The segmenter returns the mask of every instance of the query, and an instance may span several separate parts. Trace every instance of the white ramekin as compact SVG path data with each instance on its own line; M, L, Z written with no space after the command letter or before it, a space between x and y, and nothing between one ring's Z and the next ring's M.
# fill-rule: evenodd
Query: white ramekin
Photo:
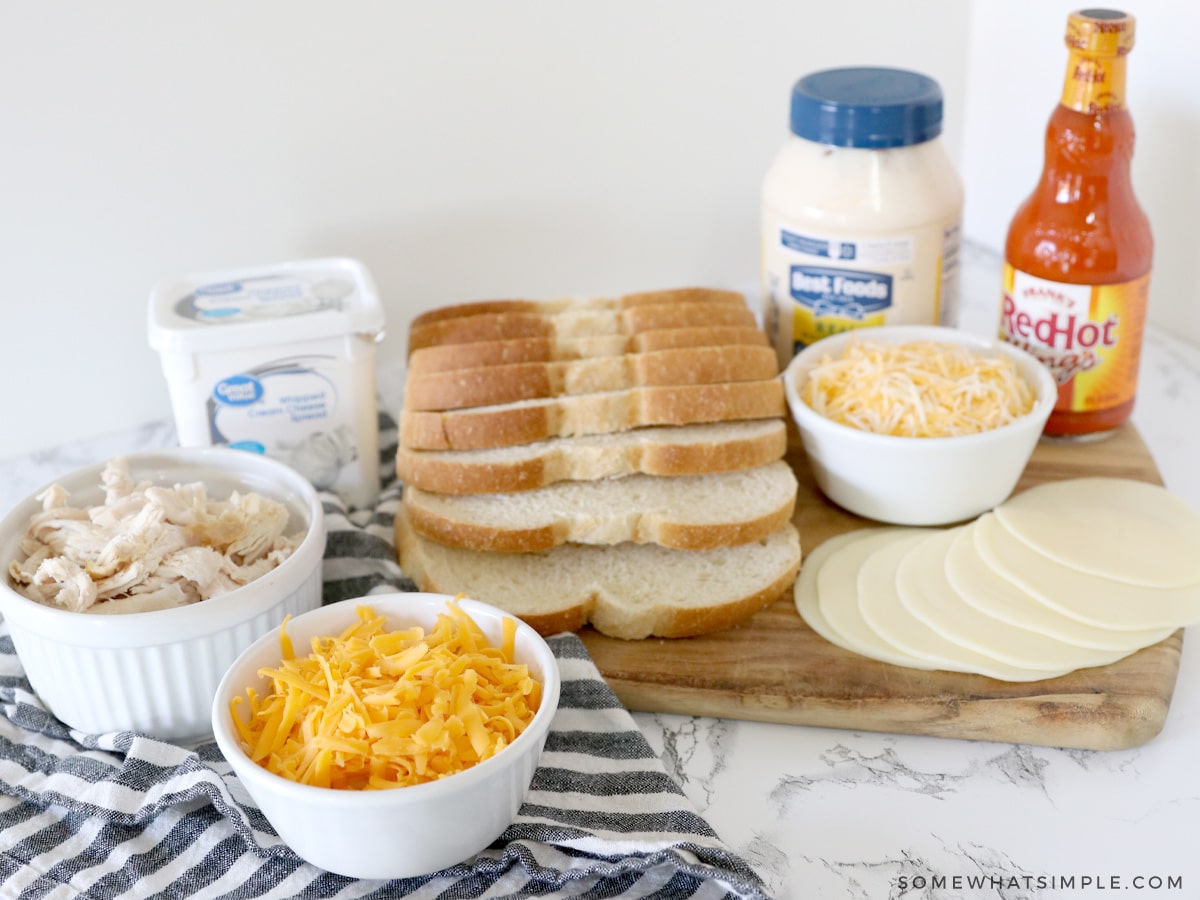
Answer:
M214 737L239 779L283 841L306 861L332 872L357 878L386 879L424 875L466 860L490 845L514 820L532 780L560 699L561 677L551 648L535 630L517 619L514 661L526 664L543 689L541 704L531 723L507 748L472 768L436 781L386 790L339 790L296 783L258 766L239 746L229 702L253 686L261 697L270 691L270 682L258 674L260 668L278 666L281 656L279 629L258 640L230 669L220 684L212 709ZM299 655L315 636L337 635L357 621L356 608L365 604L386 618L390 630L419 625L429 630L452 597L443 594L394 593L340 601L289 621L286 632ZM500 645L504 619L514 617L493 606L464 598L458 604L479 625L493 645Z
M318 494L307 480L284 464L257 454L223 448L169 450L126 455L134 479L164 484L203 482L213 498L226 498L232 490L253 491L286 504L290 514L288 532L307 532L298 549L275 570L228 594L183 607L139 613L101 615L72 612L39 604L14 591L6 574L0 576L0 608L32 688L49 710L69 727L91 733L131 730L170 740L210 734L212 701L219 681L237 656L259 637L275 628L285 617L313 609L321 604L321 563L325 546L324 513ZM18 545L32 515L42 509L37 492L16 505L0 522L0 566L5 571L19 553ZM55 480L69 492L72 505L95 505L104 502L99 478L106 463L97 463Z
M960 330L938 326L884 326L847 331L823 339L805 348L793 359L783 374L786 397L817 485L834 503L859 516L887 523L916 526L942 525L971 519L1005 500L1012 493L1034 450L1057 399L1057 387L1048 369L1031 355L1011 344L983 339ZM809 372L825 357L837 357L848 342L859 340L899 343L930 341L956 344L984 354L997 354L1009 358L1036 395L1031 412L1002 427L976 434L948 437L905 437L875 434L838 423L817 413L801 399L801 390Z

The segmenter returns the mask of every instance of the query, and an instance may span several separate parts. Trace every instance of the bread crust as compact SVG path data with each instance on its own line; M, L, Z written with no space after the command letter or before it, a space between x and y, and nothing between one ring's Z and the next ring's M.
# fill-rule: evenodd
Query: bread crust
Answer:
M401 447L416 450L478 449L511 446L571 435L612 433L643 426L687 424L780 417L786 412L782 381L777 377L769 380L696 385L640 387L624 391L556 398L525 404L509 404L452 411L401 410L399 429Z
M744 327L757 325L754 315L744 303L677 303L671 304L633 306L625 309L572 308L548 315L535 312L505 311L437 319L409 325L408 355L426 347L450 344L540 337L558 340L605 334L631 335L646 331L699 325Z
M704 287L685 287L679 288L627 293L618 298L618 304L620 308L681 303L706 303L745 304L745 296L737 291Z
M590 591L586 597L564 598L562 608L553 610L509 609L510 613L524 620L543 635L578 630L589 623L600 632L616 638L632 640L654 637L677 638L700 635L734 627L784 594L794 583L801 564L799 538L794 525L788 523L783 526L796 550L784 567L767 584L750 589L745 596L703 607L675 608L648 610L645 615L623 616L602 608L597 591ZM422 590L457 594L465 585L439 581L425 564L420 537L409 526L403 502L395 518L395 543L398 561L402 569ZM497 598L481 596L476 598L496 605Z
M796 494L794 489L783 498L775 508L753 517L713 523L679 522L655 513L638 513L632 510L618 521L589 523L577 529L572 521L556 520L541 526L502 528L444 516L422 504L422 492L415 490L406 492L406 507L411 527L421 536L454 548L503 553L537 553L571 542L606 545L626 542L649 543L680 550L708 550L745 544L764 539L790 520L794 511ZM735 518L739 511L731 508L730 515Z
M447 344L502 340L518 338L554 338L553 322L550 318L536 313L510 312L500 312L460 318L439 319L422 324L411 323L408 340L408 354L426 347Z
M457 594L460 590L459 586L438 581L425 565L425 557L420 548L421 539L412 528L407 516L405 504L401 502L394 519L394 544L397 561L405 575L412 579L419 589L426 592ZM566 603L562 608L536 614L527 610L506 610L520 618L540 633L547 636L563 632L578 631L588 623L594 604L594 596L575 602Z
M745 296L737 291L699 287L685 287L627 294L614 298L603 297L579 299L533 300L529 299L496 299L447 305L423 312L412 318L410 325L422 326L433 322L476 315L511 312L551 315L569 308L621 309L643 305L660 305L668 303L745 303Z
M501 366L522 363L554 361L560 359L579 358L577 354L569 357L558 349L559 344L547 336L460 344L435 345L421 348L411 354L407 363L408 377L489 366ZM611 353L626 352L628 338L617 336L615 346L611 346Z
M638 395L642 401L636 424L680 425L699 422L765 418L783 416L786 410L782 381L778 377L770 380L706 385L693 385L676 388L646 388Z
M515 299L494 299L445 305L422 312L410 319L410 327L422 327L435 322L478 315L504 313L547 314L562 310L565 300L542 301Z
M551 411L545 406L485 408L460 412L429 412L402 410L399 428L401 445L408 448L432 450L473 449L510 446L534 442L556 436L554 431Z
M639 430L646 440L631 440L613 448L598 448L586 437L557 439L539 443L528 456L506 462L478 461L460 452L419 451L400 447L396 457L396 473L402 483L437 493L460 494L522 492L562 481L617 477L637 473L666 476L706 474L752 468L782 458L787 449L787 428L781 419L746 436L735 431L726 439L697 442L682 440L686 432L672 428Z
M595 626L598 630L611 636L629 639L641 639L652 635L667 638L682 638L722 631L736 626L775 601L793 586L800 569L801 561L798 554L794 564L783 572L769 585L735 602L703 608L676 609L664 611L655 621L648 634L637 633L631 628L618 622L602 623Z
M687 327L700 324L730 327L755 325L756 321L753 313L744 305L720 304L701 304L679 303L679 304L636 306L621 311L620 318L623 333L636 334L648 331Z
M773 348L748 345L675 348L594 359L553 362L531 362L487 366L421 375L410 373L406 383L404 405L411 410L447 410L496 405L534 399L595 393L640 387L767 380L778 374L778 361Z
M779 427L761 438L702 446L667 444L649 449L639 459L640 471L656 475L682 475L732 471L763 465L783 457L787 450L787 426L780 420Z
M650 329L630 336L630 352L648 352L683 347L738 345L771 346L766 333L757 326L721 325L690 325L673 328Z
M655 329L631 335L599 335L557 340L546 337L538 337L427 346L415 351L408 360L409 377L457 370L524 363L565 361L689 347L704 347L734 345L770 346L766 333L756 326L691 325L687 327Z
M443 458L431 459L430 451L416 451L400 448L397 453L396 462L397 476L402 483L434 492L448 494L515 493L535 489L562 479L554 477L547 457L534 457L510 463L489 463L466 464Z

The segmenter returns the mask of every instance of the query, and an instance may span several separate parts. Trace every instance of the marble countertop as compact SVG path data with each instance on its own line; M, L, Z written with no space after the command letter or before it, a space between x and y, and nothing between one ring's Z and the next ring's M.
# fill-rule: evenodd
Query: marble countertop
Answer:
M685 716L635 713L636 721L678 782L723 840L754 866L775 898L959 898L1110 897L1116 889L1143 896L1200 897L1200 854L1195 853L1195 825L1200 816L1200 656L1186 639L1179 678L1164 731L1144 746L1126 751L1086 751L791 726ZM1200 349L1151 326L1146 336L1135 422L1169 488L1200 510ZM30 491L77 467L121 453L174 445L174 425L164 421L0 462L0 509L7 509ZM1000 260L986 251L968 247L964 267L962 327L987 334L995 329Z

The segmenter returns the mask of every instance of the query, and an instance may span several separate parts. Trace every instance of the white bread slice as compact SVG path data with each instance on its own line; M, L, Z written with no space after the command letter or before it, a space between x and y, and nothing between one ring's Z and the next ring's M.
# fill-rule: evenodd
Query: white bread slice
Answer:
M640 306L685 303L745 304L745 296L735 291L700 287L690 287L633 293L615 297L565 298L550 300L508 299L478 301L444 306L419 314L411 320L410 325L419 327L437 321L453 318L500 313L518 313L550 315L571 309L618 310Z
M676 550L653 544L582 545L566 544L541 553L501 554L454 548L424 539L412 529L402 502L394 520L399 567L424 591L466 595L497 606L522 619L544 635L577 630L589 623L603 634L626 639L687 637L731 628L778 598L793 584L802 562L798 531L790 522L760 541L729 548L700 551Z
M631 335L611 334L559 339L544 337L519 338L424 347L412 353L407 362L409 377L454 370L521 363L563 361L657 351L685 347L701 347L735 345L770 346L767 334L756 326L726 326L716 325L657 329Z
M763 419L678 426L655 426L617 433L553 439L512 447L476 450L424 451L399 448L396 458L396 473L403 484L433 492L450 494L503 493L531 490L562 481L583 481L641 473L664 476L693 475L739 470L767 464L784 456L787 446L787 430L783 419Z
M637 474L614 479L558 483L532 491L506 494L438 494L406 486L404 497L411 525L422 536L456 547L511 553L538 552L564 543L615 544L629 541L690 550L730 546L759 541L791 519L797 495L797 480L789 464L781 460L751 469L704 475L666 477Z
M620 432L643 426L689 424L780 417L786 412L781 378L766 380L694 385L638 387L625 390L533 400L445 412L402 409L400 419L400 445L406 449L435 450L494 448L531 443L557 437Z
M414 410L446 410L496 405L533 399L596 393L645 386L660 386L766 380L779 374L777 355L771 347L737 345L706 347L692 347L561 362L535 362L473 368L422 375L408 374L403 407Z
M598 335L630 335L652 330L694 326L752 326L757 324L754 315L745 303L683 303L632 306L624 309L599 309L579 304L568 305L562 311L553 313L499 312L436 319L409 325L408 354L427 346L538 337L559 340Z

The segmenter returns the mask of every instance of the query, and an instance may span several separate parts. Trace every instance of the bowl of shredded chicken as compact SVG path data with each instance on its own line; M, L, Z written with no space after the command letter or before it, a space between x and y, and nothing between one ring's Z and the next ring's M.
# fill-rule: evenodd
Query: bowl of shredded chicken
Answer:
M783 374L786 395L815 479L826 496L852 513L874 520L903 525L938 525L967 520L997 505L1012 493L1036 445L1058 394L1052 377L1044 365L1017 347L941 326L885 326L853 330L825 338L799 351Z
M31 517L20 547L22 556L10 564L8 574L17 591L36 602L75 612L106 614L141 612L170 608L209 599L243 587L287 560L303 539L303 530L288 534L289 512L285 504L252 491L233 490L227 497L212 496L204 482L164 483L133 479L128 459L120 457L107 462L100 474L104 500L97 504L77 503L59 482L36 495L43 507Z
M284 619L320 605L325 530L321 502L313 486L289 466L258 454L221 448L171 450L118 457L71 472L22 501L0 521L0 613L8 623L18 655L41 702L65 723L86 732L136 730L171 739L206 734L211 726L209 708L219 677L242 649Z

